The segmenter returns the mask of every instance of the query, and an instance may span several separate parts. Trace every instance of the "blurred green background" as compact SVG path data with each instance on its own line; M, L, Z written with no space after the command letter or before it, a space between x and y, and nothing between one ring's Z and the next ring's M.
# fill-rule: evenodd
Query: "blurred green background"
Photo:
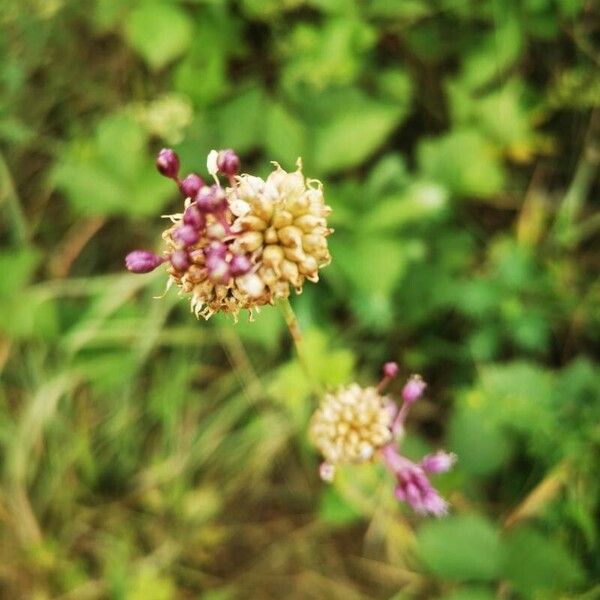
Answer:
M0 598L8 600L366 599L441 598L452 600L600 598L600 372L593 358L600 338L599 236L600 26L598 4L589 0L0 0L0 376ZM331 487L318 481L318 457L306 440L307 421L315 401L296 361L280 313L267 308L253 324L218 318L199 323L173 291L159 302L164 273L141 277L124 273L123 256L136 247L159 248L160 213L176 212L182 201L154 167L154 153L168 144L180 153L185 171L203 170L209 149L233 147L242 155L244 170L266 173L271 159L290 169L302 155L307 176L323 179L336 233L329 239L333 260L320 281L293 299L315 369L324 385L376 382L382 361L398 360L404 375L419 371L430 383L430 396L413 410L405 446L408 455L444 446L460 455L456 470L435 481L454 506L450 518L421 520L393 499L389 476L377 465L343 471Z

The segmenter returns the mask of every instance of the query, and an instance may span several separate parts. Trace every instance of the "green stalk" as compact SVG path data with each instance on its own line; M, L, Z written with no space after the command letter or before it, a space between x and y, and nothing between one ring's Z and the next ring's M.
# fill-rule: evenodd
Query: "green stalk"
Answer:
M7 218L10 225L9 231L13 239L13 243L18 247L26 246L29 240L29 236L27 226L27 221L23 211L8 167L2 155L0 153L0 207L5 204L5 209L7 213Z
M277 305L281 311L292 338L295 347L298 360L300 365L312 387L315 394L320 397L324 394L324 390L311 368L310 363L307 359L305 347L302 334L298 320L288 298L278 301Z

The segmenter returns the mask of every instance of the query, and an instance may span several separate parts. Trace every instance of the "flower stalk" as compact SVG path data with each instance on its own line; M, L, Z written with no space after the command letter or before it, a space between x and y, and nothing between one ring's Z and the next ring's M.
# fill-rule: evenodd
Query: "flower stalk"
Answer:
M319 397L323 396L324 390L318 379L311 368L309 360L307 358L305 346L302 333L300 327L299 322L288 298L279 301L277 305L283 316L293 341L299 363L316 395Z

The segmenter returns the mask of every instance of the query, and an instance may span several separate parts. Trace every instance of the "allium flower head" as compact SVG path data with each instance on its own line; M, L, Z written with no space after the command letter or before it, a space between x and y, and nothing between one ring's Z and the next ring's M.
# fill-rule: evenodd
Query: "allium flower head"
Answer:
M183 212L168 216L171 223L162 236L165 243L164 256L158 257L144 251L133 251L126 259L126 268L135 273L149 272L164 262L168 263L169 285L176 284L181 294L190 296L192 312L207 319L216 312L238 313L242 309L253 310L289 295L291 284L299 294L305 280L318 281L318 269L330 261L326 238L331 232L325 220L331 210L324 203L321 183L303 178L299 160L296 172L287 173L277 165L274 171L266 180L246 174L238 175L239 159L233 150L210 151L206 167L216 183L208 186L195 172L179 179L179 159L171 149L163 149L157 159L157 168L164 176L174 180L185 199ZM221 187L218 174L228 177L229 187Z
M238 177L236 186L228 189L229 206L236 218L231 229L239 235L232 244L235 251L252 253L259 267L256 272L266 287L270 300L288 297L291 285L300 294L305 279L316 283L319 279L318 270L331 261L326 238L333 231L328 228L326 219L331 210L324 202L321 182L304 179L299 160L296 172L288 173L275 163L275 170L265 179L244 174Z
M425 384L420 377L412 376L404 387L403 402L399 408L390 397L381 395L382 390L397 373L399 369L395 363L387 363L383 370L383 378L378 387L363 388L356 383L342 388L334 394L326 394L310 421L310 437L325 459L320 468L321 478L326 481L333 481L336 465L366 462L379 458L394 475L396 482L394 493L398 500L406 502L419 514L444 515L448 510L448 504L438 493L429 481L427 474L444 472L450 469L456 460L456 456L442 451L425 456L419 464L401 455L397 446L403 434L403 425L410 407L420 398L425 388Z
M388 407L391 399L380 396L374 387L362 388L356 383L338 390L335 394L327 394L312 418L310 426L310 437L330 465L367 462L374 457L375 453L392 439L391 425L393 416Z

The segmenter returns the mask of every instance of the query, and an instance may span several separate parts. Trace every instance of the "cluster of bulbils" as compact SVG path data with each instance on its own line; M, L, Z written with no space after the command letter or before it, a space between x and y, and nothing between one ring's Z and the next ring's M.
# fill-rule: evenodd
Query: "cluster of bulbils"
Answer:
M441 516L447 513L448 505L431 484L427 475L448 471L456 461L455 455L441 451L425 456L418 464L399 454L398 443L404 433L404 423L411 406L423 395L426 385L419 376L411 376L402 389L402 403L400 407L389 397L381 394L388 383L397 376L399 369L396 363L391 362L384 365L383 378L378 386L363 388L356 384L341 388L336 393L326 394L310 422L310 437L325 459L320 468L320 476L326 481L332 481L337 465L364 463L380 458L396 478L395 495L397 499L408 503L417 513Z
M172 149L162 149L155 164L161 174L175 181L185 201L183 213L168 216L172 225L162 234L167 248L160 256L146 250L136 250L127 255L125 262L128 270L135 273L148 273L164 263L168 263L169 285L176 284L182 293L190 296L192 312L207 319L216 312L238 313L241 309L253 310L289 296L291 286L300 294L305 280L318 282L318 269L330 263L326 237L331 233L326 220L331 209L324 204L321 182L304 179L299 160L296 171L288 173L275 163L275 169L265 180L246 174L239 175L240 160L233 150L210 151L206 167L216 183L208 185L195 172L179 179L179 158ZM226 176L229 185L222 188L218 175Z

